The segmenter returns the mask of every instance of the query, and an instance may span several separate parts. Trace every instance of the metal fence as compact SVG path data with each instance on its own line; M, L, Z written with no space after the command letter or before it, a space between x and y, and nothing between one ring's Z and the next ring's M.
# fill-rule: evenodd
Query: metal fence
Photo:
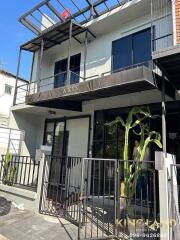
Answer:
M42 189L41 196L40 211L41 213L56 216L62 216L67 218L77 224L79 223L79 204L78 204L80 193L80 185L81 181L80 176L82 159L77 157L64 157L46 156L45 161L43 175Z
M11 186L24 188L24 189L36 191L37 189L38 180L39 172L39 168L40 162L36 162L35 160L28 156L12 156L2 155L2 156L0 160L0 183L2 184Z
M149 239L158 239L159 231L155 223L159 221L158 182L158 176L154 169L154 162L147 162L143 164L137 161L128 161L128 166L129 172L127 173L125 169L126 162L122 160L110 159L77 158L73 157L54 157L48 156L45 161L41 197L40 212L46 214L64 217L78 225L78 239L108 239L112 238L125 239L132 237L132 239L141 239L145 236ZM127 188L132 192L127 195ZM128 176L124 174L130 174Z
M173 18L172 14L173 4L177 1L161 0L151 0L151 19L152 39L152 51L157 51L173 46Z
M79 239L108 239L113 237L121 239L126 239L130 237L133 239L140 239L146 236L149 239L157 239L159 235L159 229L153 226L154 222L159 221L158 196L158 188L156 189L157 176L155 171L153 162L147 162L143 164L137 161L130 161L126 162L122 160L104 159L83 159L83 178L81 188L81 195L83 196L81 202L82 208L80 214L80 219L82 219L82 225L79 231Z

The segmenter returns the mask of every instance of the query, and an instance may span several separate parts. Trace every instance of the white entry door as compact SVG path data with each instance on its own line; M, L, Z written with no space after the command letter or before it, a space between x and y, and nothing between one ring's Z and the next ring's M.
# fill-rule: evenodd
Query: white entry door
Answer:
M87 157L88 149L89 128L89 118L81 118L77 119L73 119L67 120L66 130L68 133L69 137L68 141L68 145L67 156L74 157Z

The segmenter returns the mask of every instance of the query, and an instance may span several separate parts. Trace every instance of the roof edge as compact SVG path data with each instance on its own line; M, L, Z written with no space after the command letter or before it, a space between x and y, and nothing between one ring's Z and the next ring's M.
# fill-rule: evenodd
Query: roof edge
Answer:
M0 70L0 74L2 74L10 76L16 78L16 77L17 76L12 73L8 72L4 70ZM29 83L29 81L23 78L19 77L18 78L18 79L24 82Z

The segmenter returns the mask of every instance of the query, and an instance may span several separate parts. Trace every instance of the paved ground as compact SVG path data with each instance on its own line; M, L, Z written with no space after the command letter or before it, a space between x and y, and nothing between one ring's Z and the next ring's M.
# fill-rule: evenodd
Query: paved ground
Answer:
M68 240L72 240L77 239L77 227L67 221L63 219L58 219L54 217L45 216L40 214L35 214L29 211L24 210L20 210L11 205L11 208L8 214L7 211L4 216L0 216L0 240Z

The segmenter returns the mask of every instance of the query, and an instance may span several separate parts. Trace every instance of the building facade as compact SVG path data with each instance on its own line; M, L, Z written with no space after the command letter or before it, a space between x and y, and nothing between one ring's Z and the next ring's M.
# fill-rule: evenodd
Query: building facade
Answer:
M74 5L70 12L60 3L62 14L51 1L44 1L29 12L20 18L20 22L36 34L35 38L20 46L19 63L22 51L29 51L33 53L33 58L30 83L22 87L16 81L14 104L12 108L9 126L16 129L20 128L25 131L25 138L22 145L21 156L38 156L38 149L45 150L47 154L59 158L51 162L49 184L53 181L61 185L60 178L64 176L60 169L64 166L64 157L107 159L123 159L122 147L124 139L124 130L118 123L114 132L110 131L106 123L114 121L119 115L125 120L133 106L148 106L152 114L157 117L149 120L147 124L155 131L159 132L162 136L163 152L176 155L176 163L180 163L180 101L179 92L180 86L179 81L180 73L179 66L180 60L179 33L179 1L159 0L133 0L128 1L97 1L87 4L83 7ZM134 143L137 139L136 134L131 134L129 148L129 158L133 158ZM35 14L35 10L41 13L41 20L36 25L37 15L32 22L28 19L29 15ZM149 161L154 162L156 147L151 146ZM53 17L46 13L42 14L42 7L47 7ZM103 169L99 164L99 176L104 176ZM102 193L103 180L101 179L100 187L97 191ZM70 179L77 179L78 173L73 173ZM51 190L45 193L53 199ZM92 186L88 186L89 190L92 194ZM60 175L56 175L56 171L60 171ZM163 207L158 205L156 210ZM24 95L19 99L20 93ZM107 174L111 175L109 169Z
M9 124L10 110L13 105L14 93L15 95L16 76L11 73L7 72L3 70L0 70L0 154L5 154L8 148L9 148L12 153L17 154L19 153L20 147L21 138L23 135L22 131L18 130L20 129L15 129L9 128ZM29 82L21 78L18 79L18 84L21 85L26 84Z

